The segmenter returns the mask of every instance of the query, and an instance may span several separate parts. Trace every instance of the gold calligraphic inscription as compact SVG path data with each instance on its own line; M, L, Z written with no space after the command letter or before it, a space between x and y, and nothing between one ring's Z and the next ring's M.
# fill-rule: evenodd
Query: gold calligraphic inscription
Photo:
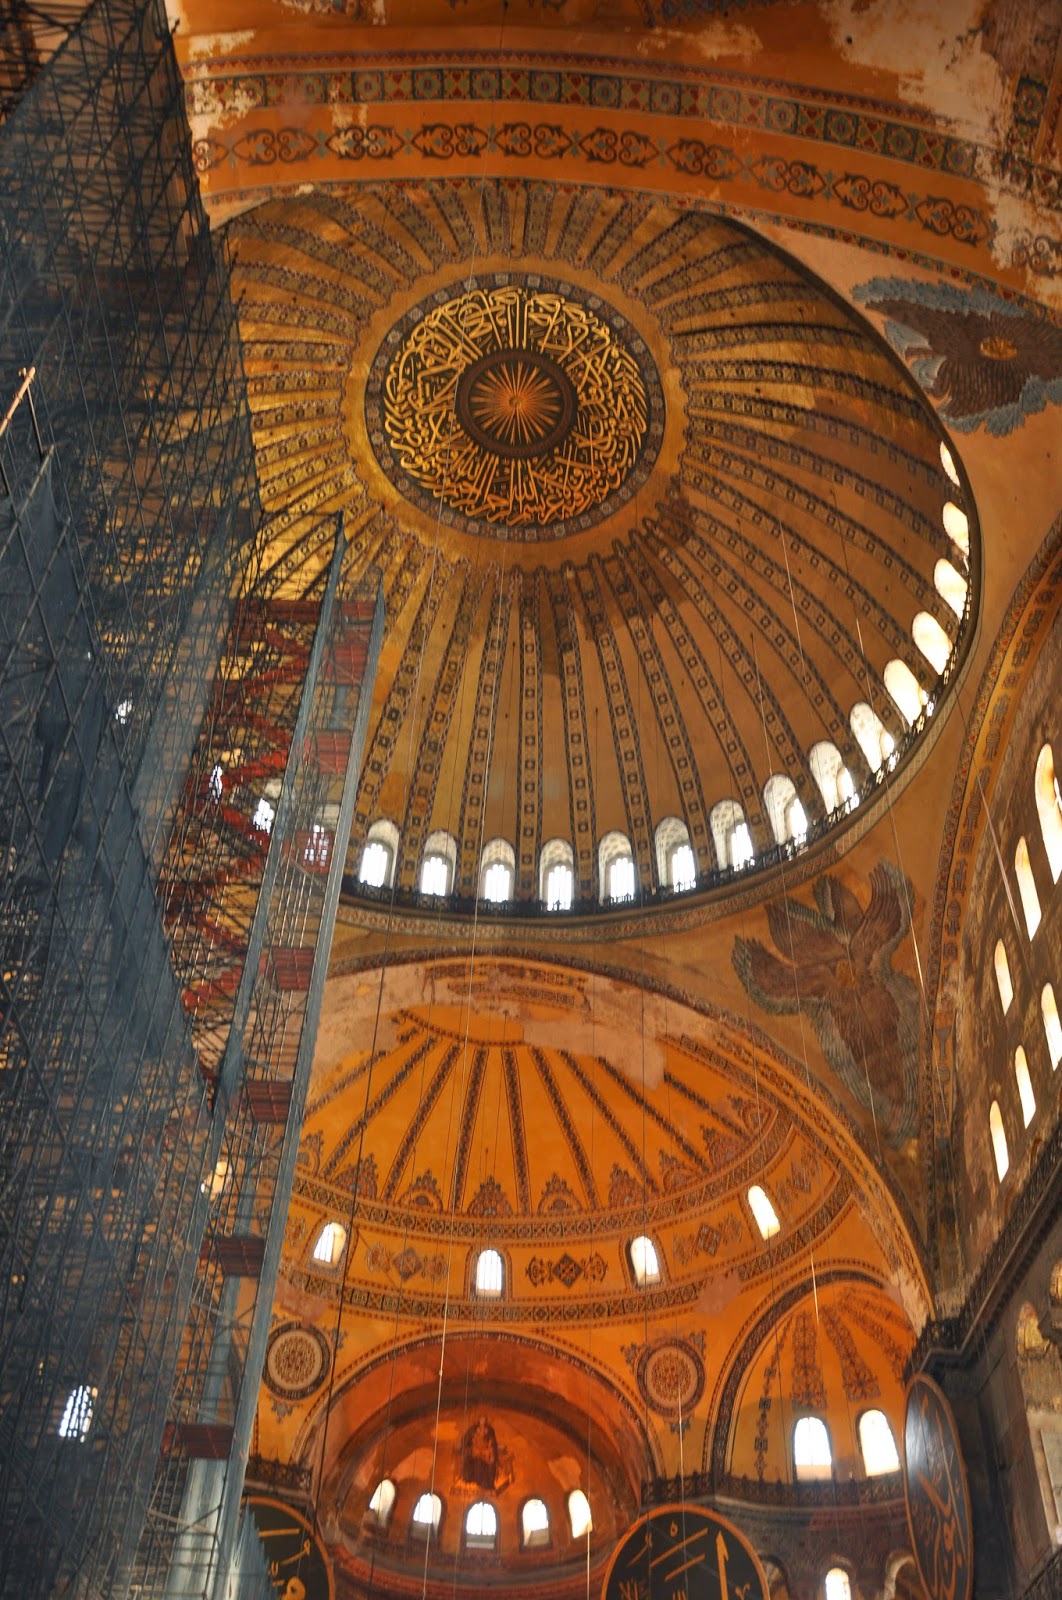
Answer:
M419 506L466 530L522 538L554 537L589 525L616 508L645 480L662 438L663 404L659 379L644 343L622 318L599 299L542 278L511 276L465 284L457 294L443 291L411 312L388 336L373 363L365 398L369 436L386 473Z
M972 1522L969 1498L955 1425L945 1397L933 1382L919 1373L908 1386L904 1436L905 1454L905 1493L912 1546L923 1584L931 1600L968 1600L972 1591Z
M767 1600L767 1582L753 1548L732 1522L700 1506L660 1507L634 1524L614 1552L602 1590L602 1600Z

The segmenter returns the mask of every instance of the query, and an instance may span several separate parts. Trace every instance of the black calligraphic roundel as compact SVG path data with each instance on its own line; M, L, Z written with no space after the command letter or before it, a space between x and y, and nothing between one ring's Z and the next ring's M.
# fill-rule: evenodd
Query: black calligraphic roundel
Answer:
M930 1600L971 1600L973 1572L972 1517L965 1471L952 1412L942 1391L928 1378L920 1374L912 1378L907 1391L904 1436L906 1506L911 1543L922 1583Z
M282 1502L268 1498L251 1497L245 1503L255 1522L261 1540L272 1585L278 1600L334 1600L331 1566L320 1542L304 1517Z
M768 1600L767 1582L753 1548L731 1522L702 1507L673 1505L657 1508L634 1524L614 1552L603 1587L602 1600Z

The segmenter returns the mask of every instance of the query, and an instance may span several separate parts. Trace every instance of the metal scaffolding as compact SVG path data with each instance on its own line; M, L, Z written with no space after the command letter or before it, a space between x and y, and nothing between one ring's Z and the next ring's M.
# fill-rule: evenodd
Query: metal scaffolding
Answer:
M344 595L341 534L321 605L282 603L258 568L260 518L236 324L224 258L213 248L191 167L181 88L161 4L96 0L45 66L40 50L0 131L0 1014L0 1593L21 1595L209 1592L236 1548L238 1506L339 879L380 622L377 595Z

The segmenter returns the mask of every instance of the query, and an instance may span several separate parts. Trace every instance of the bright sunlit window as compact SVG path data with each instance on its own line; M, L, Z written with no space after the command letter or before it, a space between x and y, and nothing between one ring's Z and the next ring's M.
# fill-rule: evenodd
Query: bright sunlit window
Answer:
M633 901L635 893L635 872L633 859L628 856L619 856L611 862L608 869L608 897L611 902Z
M1013 1000L1013 986L1009 970L1009 964L1004 943L1001 938L996 944L994 952L994 965L996 982L1003 1013L1006 1014Z
M947 634L934 617L925 612L918 612L913 619L912 636L917 647L938 675L944 671L951 654L951 642Z
M824 1600L852 1600L852 1594L850 1581L848 1573L843 1568L835 1567L826 1573L824 1592Z
M385 1478L376 1486L367 1508L374 1518L378 1527L383 1528L387 1526L393 1509L396 1497L396 1491L394 1483L389 1478Z
M943 507L942 518L945 531L965 557L969 557L969 523L965 514L953 501L947 501Z
M571 908L573 889L573 876L571 868L562 862L549 868L546 879L546 898L547 908L551 910L567 910Z
M795 1425L793 1435L793 1452L796 1477L804 1481L829 1478L832 1466L832 1454L828 1432L821 1418L814 1416L802 1416Z
M437 1494L424 1491L417 1500L412 1515L413 1531L423 1537L437 1532L442 1513L442 1502Z
M450 882L450 865L446 858L440 855L425 856L422 866L420 888L423 893L436 896L444 896L449 892Z
M747 822L743 821L736 826L730 836L730 848L731 864L736 871L750 864L754 859L755 853L750 831Z
M504 1265L502 1257L498 1251L493 1249L485 1249L479 1253L476 1263L475 1280L476 1295L481 1298L497 1298L502 1295L504 1283Z
M391 854L386 845L379 841L368 842L363 850L359 872L359 880L369 886L379 888L387 883L391 858Z
M579 1538L584 1536L592 1530L593 1525L590 1506L586 1495L580 1488L571 1492L568 1497L568 1513L573 1538Z
M58 1427L58 1433L61 1438L82 1442L86 1439L93 1419L94 1406L98 1393L97 1388L86 1385L79 1385L69 1394Z
M998 1179L1001 1183L1009 1168L1009 1153L1005 1130L998 1102L993 1101L990 1108L989 1119L990 1133Z
M1041 997L1041 1009L1052 1070L1056 1070L1062 1060L1062 1028L1052 986L1049 982L1044 986Z
M1035 1116L1036 1102L1026 1054L1022 1046L1018 1046L1015 1053L1014 1062L1015 1077L1020 1101L1024 1126L1028 1127Z
M772 1203L763 1188L758 1185L752 1185L748 1191L748 1200L758 1228L764 1241L780 1232L780 1223Z
M883 1412L875 1408L863 1413L859 1420L858 1429L860 1446L866 1475L870 1477L896 1472L901 1469L894 1435L887 1419Z
M484 898L489 902L499 904L509 900L511 892L512 875L508 866L502 862L495 862L486 869L483 881Z
M1048 860L1053 882L1057 882L1062 872L1062 804L1059 797L1059 788L1054 766L1052 746L1045 743L1039 754L1035 771L1035 795L1042 836Z
M1015 871L1028 934L1030 940L1034 937L1041 920L1041 908L1032 870L1027 843L1024 836L1019 839L1015 854Z
M332 1266L339 1260L346 1242L346 1232L341 1224L331 1220L322 1229L313 1248L313 1261Z
M537 1497L525 1501L521 1511L522 1548L540 1548L548 1545L550 1540L550 1530L548 1510L544 1502Z
M470 1506L465 1521L465 1545L470 1548L494 1549L497 1539L497 1514L494 1506L487 1501L479 1501Z
M253 828L268 835L271 833L276 814L276 809L268 800L263 797L258 800L252 819Z
M947 444L941 441L939 447L941 464L947 476L955 487L961 487L961 481L951 452Z
M672 851L669 861L670 886L678 891L688 891L696 886L696 864L693 850L689 844L684 844Z
M628 1248L631 1267L635 1284L640 1287L659 1282L661 1275L658 1255L655 1245L651 1239L645 1236L638 1236L630 1241Z

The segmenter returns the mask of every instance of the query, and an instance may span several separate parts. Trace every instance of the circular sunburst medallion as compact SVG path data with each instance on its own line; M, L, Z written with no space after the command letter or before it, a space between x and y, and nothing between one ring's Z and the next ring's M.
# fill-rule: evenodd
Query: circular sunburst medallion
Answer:
M705 1371L701 1356L691 1343L681 1338L664 1338L645 1348L637 1361L636 1377L643 1399L660 1415L672 1421L679 1422L688 1417L702 1396L705 1382Z
M373 362L366 393L367 430L384 471L420 509L465 531L530 540L559 537L587 528L619 508L645 480L657 457L663 435L664 405L659 374L644 342L624 318L599 297L541 276L507 274L465 283L458 292L444 289L411 310L386 337Z
M289 1321L274 1329L268 1340L264 1376L267 1387L277 1396L288 1401L296 1401L307 1397L319 1387L327 1375L330 1364L330 1351L326 1340L317 1328Z

